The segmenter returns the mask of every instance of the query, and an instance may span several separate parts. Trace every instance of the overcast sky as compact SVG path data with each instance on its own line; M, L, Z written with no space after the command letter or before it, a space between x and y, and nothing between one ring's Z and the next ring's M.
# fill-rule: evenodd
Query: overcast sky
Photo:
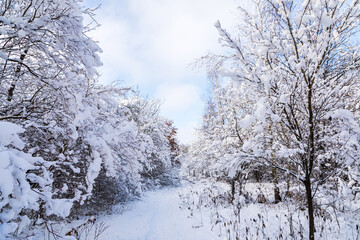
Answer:
M138 86L142 94L154 98L162 99L161 115L173 120L179 131L178 138L183 143L189 143L194 137L194 128L200 125L208 85L205 70L194 70L187 66L210 51L215 52L220 51L217 32L213 24L219 19L224 27L234 25L236 8L236 0L85 0L84 4L89 7L94 7L101 4L101 8L96 11L96 18L101 25L98 29L91 34L99 44L103 51L101 58L104 65L100 70L102 83L118 80L124 81L124 85Z

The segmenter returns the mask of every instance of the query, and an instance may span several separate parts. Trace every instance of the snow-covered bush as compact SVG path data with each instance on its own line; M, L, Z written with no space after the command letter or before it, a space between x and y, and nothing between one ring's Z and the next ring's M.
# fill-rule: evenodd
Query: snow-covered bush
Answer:
M24 153L20 150L25 146L18 136L18 133L24 132L22 128L14 124L6 122L0 122L0 172L1 176L0 185L0 221L1 225L0 230L0 238L4 238L9 234L15 232L18 228L19 232L23 226L28 224L31 221L25 216L20 216L21 211L26 208L37 210L39 207L38 203L39 199L39 194L31 190L30 184L27 178L27 171L36 168L35 164L39 164L42 160L42 159L30 157L32 156Z
M0 172L1 176L0 187L0 239L13 234L20 234L24 228L28 226L35 219L29 219L32 217L30 213L34 212L44 214L43 218L53 215L61 217L66 217L70 212L72 205L65 199L52 199L52 181L48 169L53 166L39 157L34 157L23 151L25 145L23 141L19 138L19 134L24 132L23 128L15 124L8 122L0 122Z

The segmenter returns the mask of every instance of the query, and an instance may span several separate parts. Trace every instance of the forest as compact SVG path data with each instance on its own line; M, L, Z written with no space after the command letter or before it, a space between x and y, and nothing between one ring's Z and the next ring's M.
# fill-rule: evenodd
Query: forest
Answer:
M239 19L236 28L229 32L219 21L215 23L224 52L200 56L193 65L207 71L210 90L195 141L188 145L181 144L177 138L177 129L173 121L161 115L161 101L143 96L139 90L121 83L103 84L97 69L102 65L100 58L101 49L88 33L93 31L93 26L84 24L84 17L94 18L94 11L83 7L81 0L0 0L0 239L155 239L174 239L159 233L140 237L131 236L124 238L106 235L108 227L105 216L123 215L130 222L132 216L116 210L143 201L149 201L159 215L176 211L164 207L171 203L178 212L187 216L176 223L182 225L182 221L198 221L188 230L190 237L177 232L178 239L211 239L205 234L212 233L215 239L343 239L360 240L360 0L262 0L249 2L250 7L238 7ZM160 218L166 228L178 230ZM145 205L139 214L151 210ZM202 231L198 238L190 231ZM170 194L162 189L177 189Z

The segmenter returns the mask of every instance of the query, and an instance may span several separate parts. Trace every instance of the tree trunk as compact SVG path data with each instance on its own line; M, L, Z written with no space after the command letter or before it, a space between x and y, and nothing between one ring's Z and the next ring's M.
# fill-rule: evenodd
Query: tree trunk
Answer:
M239 194L240 195L242 194L241 185L241 180L240 178L241 174L239 171L231 181L231 185L232 199L232 203L234 203L236 191L236 182L238 181L240 185Z
M280 190L278 186L278 181L276 169L274 166L272 169L272 175L274 186L274 203L278 203L282 201L282 199L280 195Z
M313 240L315 239L314 232L315 234L314 216L313 200L312 195L311 185L310 176L307 175L306 178L305 182L306 194L308 211L309 231L309 240Z
M273 167L272 168L272 176L274 187L274 203L278 203L282 201L280 194L280 191L278 185L278 181L276 169L274 166L276 165L275 162L275 156L273 148L273 138L270 139L270 140L271 158ZM268 130L271 136L273 135L271 126L272 124L270 120L268 127ZM270 102L270 98L268 95L268 99Z
M312 191L311 176L315 159L315 134L313 110L312 101L312 84L311 79L308 79L308 103L309 119L308 124L309 122L309 131L308 152L308 156L306 156L305 167L305 183L307 203L308 207L309 227L309 240L315 240L314 232L315 234L314 215L313 202Z
M28 49L25 49L24 53L22 53L20 57L20 61L17 66L15 72L14 80L13 81L8 91L7 101L11 102L10 101L13 99L14 92L16 85L17 82L20 77L21 73L21 71L22 63L26 56L28 51Z

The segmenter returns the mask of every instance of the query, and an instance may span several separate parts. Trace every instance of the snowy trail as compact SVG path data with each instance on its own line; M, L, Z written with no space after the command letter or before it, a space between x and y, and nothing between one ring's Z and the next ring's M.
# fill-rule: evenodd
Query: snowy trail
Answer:
M211 226L196 227L201 223L193 218L188 218L189 211L179 209L179 199L176 188L170 188L147 193L141 200L133 203L129 210L120 215L114 215L106 217L103 220L110 226L106 232L101 237L101 239L105 240L205 240L218 239L216 233L210 231Z

